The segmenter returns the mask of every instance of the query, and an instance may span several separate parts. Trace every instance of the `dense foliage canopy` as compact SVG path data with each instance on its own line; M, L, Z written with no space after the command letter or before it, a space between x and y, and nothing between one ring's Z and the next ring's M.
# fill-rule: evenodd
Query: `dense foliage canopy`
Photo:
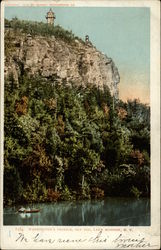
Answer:
M119 101L116 102L111 96L107 87L101 90L96 87L69 86L65 81L58 85L55 79L49 80L28 78L27 76L23 76L20 80L19 89L14 84L13 78L11 83L11 79L5 80L5 118L4 129L5 133L4 142L4 200L5 204L9 204L21 202L45 202L61 200L101 198L104 196L149 196L150 192L150 123L149 125L150 114L149 107L141 103L137 100L130 100L126 103Z

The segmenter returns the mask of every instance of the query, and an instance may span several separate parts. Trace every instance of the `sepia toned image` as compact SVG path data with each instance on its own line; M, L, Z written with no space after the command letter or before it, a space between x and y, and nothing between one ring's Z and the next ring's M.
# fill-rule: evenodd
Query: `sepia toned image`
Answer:
M4 160L3 221L4 225L88 226L151 226L150 191L151 176L150 125L150 13L149 8L140 7L134 8L84 7L28 6L5 7L4 14L4 140Z

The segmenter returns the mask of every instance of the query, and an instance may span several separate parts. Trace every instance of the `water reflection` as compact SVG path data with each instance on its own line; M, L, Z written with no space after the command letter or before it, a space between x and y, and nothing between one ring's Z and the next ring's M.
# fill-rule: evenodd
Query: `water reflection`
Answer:
M27 213L20 213L20 217L23 219L32 217L31 216L31 214Z
M101 201L84 201L66 202L62 202L46 204L37 204L33 206L42 210L38 213L32 214L21 214L16 212L17 208L16 207L6 208L4 210L4 225L73 225L89 225L112 226L146 226L150 225L150 204L149 199L143 199L117 198L108 198Z

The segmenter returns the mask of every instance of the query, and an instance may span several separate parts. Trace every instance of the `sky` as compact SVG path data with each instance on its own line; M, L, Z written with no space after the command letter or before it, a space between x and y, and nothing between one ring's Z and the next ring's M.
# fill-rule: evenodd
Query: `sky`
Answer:
M145 103L149 104L150 88L150 12L149 8L143 7L54 7L53 5L52 9L55 13L56 16L55 25L60 24L64 29L72 30L75 35L84 39L86 34L88 34L90 39L96 48L107 55L107 56L112 58L120 74L119 93L119 97L124 100L136 98ZM46 21L45 16L50 7L5 7L5 18L10 19L17 17L24 20Z

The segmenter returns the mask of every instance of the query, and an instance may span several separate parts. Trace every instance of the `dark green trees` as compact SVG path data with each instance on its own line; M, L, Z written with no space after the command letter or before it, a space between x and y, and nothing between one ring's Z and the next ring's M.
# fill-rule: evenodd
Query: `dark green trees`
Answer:
M5 96L5 145L4 168L4 202L7 204L18 202L27 202L52 201L61 200L99 198L105 195L113 196L148 196L150 192L150 141L149 108L137 101L119 102L113 108L113 100L107 88L101 90L95 87L90 87L86 88L63 84L59 85L53 80L47 82L42 79L31 79L23 77L19 88L14 88L6 83Z

